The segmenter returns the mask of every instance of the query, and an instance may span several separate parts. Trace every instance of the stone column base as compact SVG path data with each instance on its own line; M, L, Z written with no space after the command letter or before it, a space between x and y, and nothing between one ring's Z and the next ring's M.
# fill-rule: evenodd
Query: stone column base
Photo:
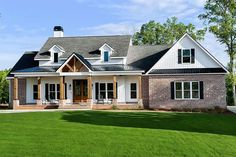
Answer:
M18 106L19 108L20 103L19 105L19 100L13 100L13 111L15 108L16 110Z
M40 99L41 100L36 100L36 104L41 106L42 104L42 100Z
M91 110L93 107L93 100L91 99L87 99L87 104L90 108Z
M117 104L117 99L113 99L112 102L113 105L117 106L118 102Z
M142 110L143 108L143 99L138 99L138 105Z
M64 99L63 100L59 100L59 106L63 106L66 105L66 101L68 100Z

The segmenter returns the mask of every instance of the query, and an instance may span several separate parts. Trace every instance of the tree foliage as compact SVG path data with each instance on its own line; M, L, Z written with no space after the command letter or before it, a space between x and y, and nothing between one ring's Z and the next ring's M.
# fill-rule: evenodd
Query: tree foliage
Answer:
M195 26L191 23L187 25L181 22L178 22L178 20L176 17L172 17L170 18L169 18L162 24L158 22L152 21L142 25L140 31L135 33L133 37L133 44L136 45L148 44L152 45L165 44L172 44L177 40L183 36L186 32L190 34L194 39L199 40L203 40L204 38L205 33L205 29L197 30Z
M229 72L230 72L229 77L228 75L226 79L227 93L227 104L230 105L234 105L234 91L233 93L234 85L234 67L235 69L234 61L236 53L236 1L234 0L207 0L205 5L204 7L205 13L200 15L199 16L200 19L204 20L207 25L208 25L209 31L213 33L217 38L219 42L220 42L226 46L226 52L227 52L230 59L228 66Z
M9 72L9 70L2 70L4 71L0 71L0 103L7 103L9 99L9 84L7 80L6 81L6 77Z

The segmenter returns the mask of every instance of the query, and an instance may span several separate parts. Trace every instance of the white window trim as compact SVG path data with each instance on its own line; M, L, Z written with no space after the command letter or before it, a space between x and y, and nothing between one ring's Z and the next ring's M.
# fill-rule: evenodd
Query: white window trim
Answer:
M57 97L57 93L61 91L59 90L61 89L57 90L57 84L53 83L49 83L48 86L49 86L48 91L48 96L49 100L59 100ZM53 85L51 84L55 85L55 92L54 90L55 94L55 99L51 99L50 97L50 93L54 91L51 91L50 89L50 85Z
M181 64L191 64L192 60L192 56L191 49L193 48L182 48L181 51ZM183 56L184 58L183 53L184 50L189 50L190 54L190 62L188 63L184 63L183 60Z
M111 92L111 90L108 90L108 84L113 84L113 82L98 82L99 86L98 86L99 100L100 98L100 90L101 92L100 88L100 84L105 84L105 90L101 90L104 91L105 91L105 98L102 99L106 101L107 101L113 98L108 98L108 92ZM113 91L114 93L114 88Z
M130 85L130 99L132 100L136 100L138 97L138 93L137 92L138 91L137 87L138 89L137 84L136 82L131 82ZM131 98L131 92L134 92L135 91L136 93L136 98ZM131 84L135 84L136 86L136 90L133 90L131 88Z
M200 100L200 81L175 81L174 84L174 90L175 100ZM189 82L190 84L190 98L184 98L184 84L185 82ZM193 82L197 82L198 84L198 98L192 98L192 92L193 92L192 88L192 84ZM181 83L182 87L181 91L182 93L182 98L176 98L176 83Z

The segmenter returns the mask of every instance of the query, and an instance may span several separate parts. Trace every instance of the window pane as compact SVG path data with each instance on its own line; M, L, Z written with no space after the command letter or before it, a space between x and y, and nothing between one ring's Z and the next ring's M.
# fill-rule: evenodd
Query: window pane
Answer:
M105 99L106 97L106 93L104 92L100 92L100 99Z
M104 61L107 62L109 58L109 54L106 50L104 53Z
M184 98L190 98L190 91L184 91Z
M136 90L136 83L131 83L131 90Z
M54 53L54 62L57 63L58 61L58 53Z
M180 82L176 82L176 90L182 90L182 83Z
M108 93L108 99L112 99L113 97L113 91L109 92Z
M55 91L55 84L50 84L50 91Z
M184 82L184 90L190 90L190 82Z
M179 98L181 99L182 97L182 91L176 91L176 98L180 99Z
M199 92L197 91L193 91L192 94L192 98L199 98Z
M55 92L50 92L50 99L55 99Z
M131 91L131 99L136 99L137 97L137 92L135 91Z
M37 92L37 85L33 85L33 92Z
M183 63L190 63L190 57L183 57Z
M198 82L192 82L192 89L194 90L198 90L199 89L198 86Z
M100 90L105 90L105 83L100 83Z
M33 93L33 99L37 99L38 95L37 93Z
M107 90L113 90L113 83L108 83L107 86Z
M183 56L187 56L190 57L190 50L188 49L184 50L183 51Z

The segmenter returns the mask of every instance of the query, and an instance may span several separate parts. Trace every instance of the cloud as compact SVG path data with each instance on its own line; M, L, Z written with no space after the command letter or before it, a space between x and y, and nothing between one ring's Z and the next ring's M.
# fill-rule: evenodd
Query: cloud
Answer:
M124 22L120 23L109 23L96 26L90 27L82 28L78 31L82 32L87 35L132 35L133 34L137 31L138 31L141 25L140 23L133 23L127 22ZM89 31L89 34L88 33Z

